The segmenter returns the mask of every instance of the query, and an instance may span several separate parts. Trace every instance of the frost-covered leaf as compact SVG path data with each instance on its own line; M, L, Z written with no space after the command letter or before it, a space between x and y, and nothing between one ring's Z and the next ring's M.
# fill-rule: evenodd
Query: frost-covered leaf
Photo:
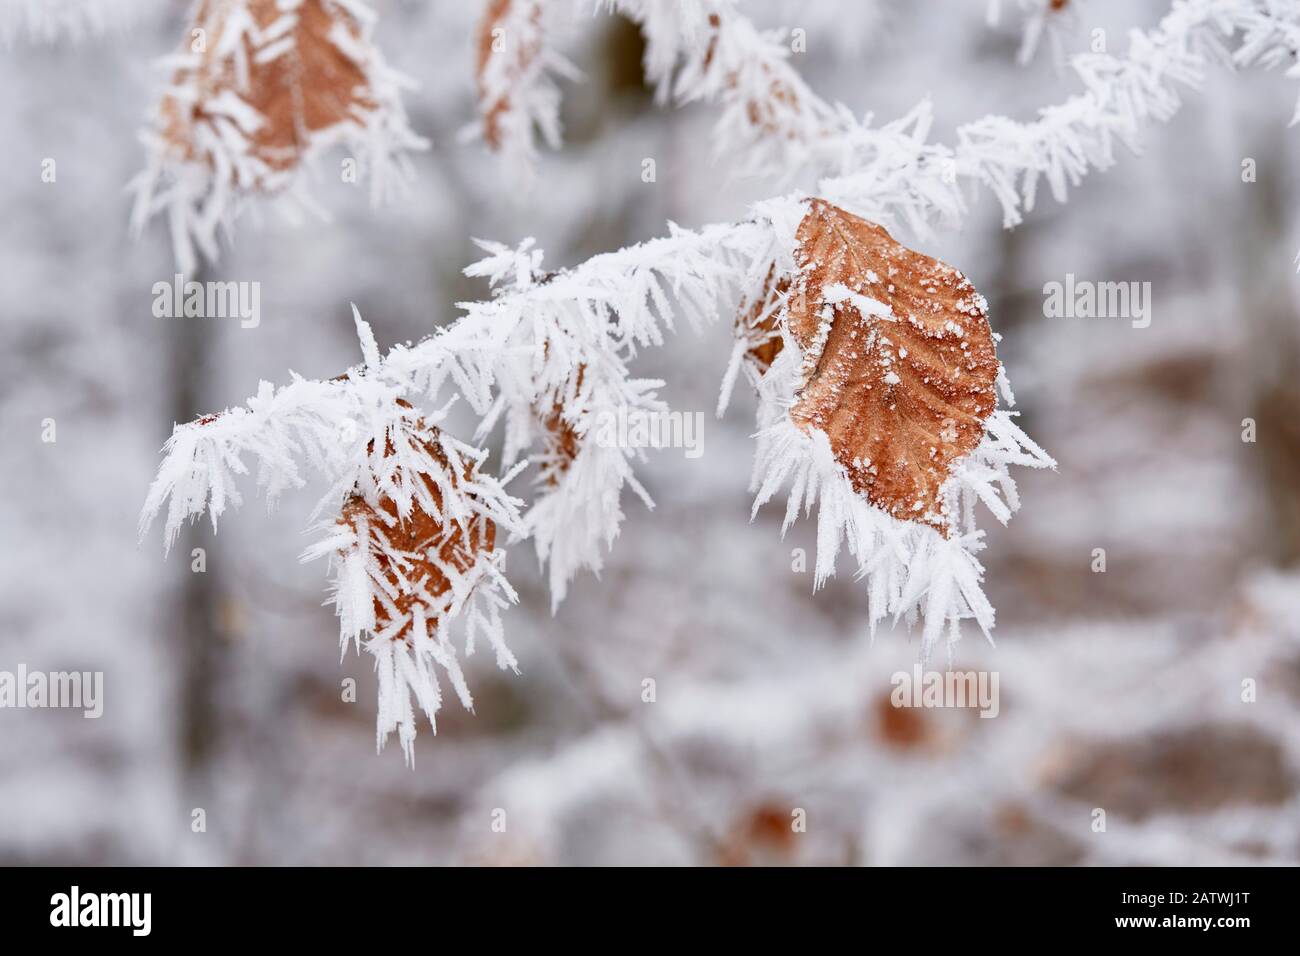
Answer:
M781 306L789 289L789 278L784 276L777 278L773 267L768 273L760 294L743 301L739 310L737 335L747 344L746 355L757 371L765 371L772 363L783 346L777 327L777 319Z
M164 139L190 160L204 152L197 129L230 120L247 136L249 152L274 172L295 166L315 135L353 119L353 111L373 110L364 71L337 39L345 35L355 42L359 34L359 23L346 9L323 0L306 0L289 14L274 0L251 0L246 5L208 2L201 7L194 28L209 33L203 50L196 53L198 63L177 73L178 86L192 79L192 102L170 96L162 106ZM227 94L232 94L256 115L232 109Z
M382 199L405 172L404 152L428 145L409 130L398 92L408 81L388 68L371 40L374 14L357 0L202 0L181 53L166 61L175 68L172 81L159 106L156 120L146 139L151 153L148 167L133 184L138 194L134 218L137 230L157 212L168 212L178 263L186 273L195 266L195 245L209 261L216 258L218 230L230 227L244 197L252 193L277 193L300 185L294 174L319 148L345 144L357 166L355 175L370 177L372 201ZM299 204L311 209L311 199L300 193Z
M824 431L855 489L877 507L898 519L923 521L947 533L951 523L941 489L950 476L953 463L976 448L984 437L984 422L996 405L995 384L999 367L984 300L960 271L897 243L884 228L815 198L798 230L795 257L797 272L789 303L788 328L804 352L803 381L790 417L800 428Z
M480 119L477 132L489 149L505 156L515 174L531 178L536 149L535 130L551 148L559 147L561 133L559 114L561 95L554 78L579 79L581 72L552 47L550 33L554 31L550 9L557 5L539 0L486 0L476 39L475 75Z
M372 438L366 452L370 467L357 481L323 539L305 553L304 560L329 555L335 570L332 602L339 617L341 642L362 642L375 661L379 678L378 743L397 730L408 761L412 760L416 730L411 695L432 724L442 701L435 668L443 669L466 709L473 704L451 637L452 622L465 622L464 654L472 654L478 634L491 642L499 667L515 669L516 660L505 644L498 612L516 598L501 571L504 552L496 548L498 526L519 531L518 502L503 491L500 483L482 473L472 451L421 419L406 402L399 400L400 416L378 447Z
M482 137L490 149L501 149L503 135L501 120L511 107L511 95L505 79L513 79L529 71L540 50L540 37L537 32L540 25L541 5L530 0L488 0L478 31L475 69L482 120ZM507 51L508 28L512 13L516 13L523 7L522 23L531 28L526 34L521 30L519 36L511 37Z
M494 551L497 526L488 518L475 514L463 526L446 520L439 513L426 510L417 500L410 515L399 516L396 503L386 496L373 505L360 493L354 493L344 502L338 522L357 534L367 527L383 543L375 558L376 586L372 595L375 632L389 639L410 642L416 604L425 607L425 622L435 623L441 612L441 600L452 588L454 581L471 569L481 554ZM429 477L421 476L437 508L442 505L442 494ZM445 459L437 449L426 443L426 450L445 466Z
M557 395L551 398L548 409L544 404L536 410L542 429L542 450L539 456L539 482L551 488L556 487L577 456L582 438L565 415L565 396ZM580 365L577 370L574 385L570 391L575 394L582 392L585 367Z

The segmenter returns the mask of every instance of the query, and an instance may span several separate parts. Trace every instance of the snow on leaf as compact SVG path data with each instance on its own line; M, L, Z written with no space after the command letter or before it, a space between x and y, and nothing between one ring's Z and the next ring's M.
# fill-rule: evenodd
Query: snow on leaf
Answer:
M497 526L487 517L473 514L462 527L416 503L410 515L402 517L393 499L385 497L373 505L361 493L354 493L343 503L339 522L357 535L366 527L375 536L377 545L373 573L379 576L374 594L374 631L392 640L409 641L414 622L413 609L418 605L424 608L426 622L437 619L437 602L452 589L453 582L469 571L480 553L494 550ZM442 505L442 494L431 479L425 476L423 480L437 507ZM446 466L445 457L431 444L424 449Z
M472 452L417 415L408 403L396 401L402 411L378 448L373 438L365 447L370 466L347 495L335 520L326 525L324 538L304 554L304 561L329 555L335 568L332 602L340 619L340 643L360 642L374 659L379 678L378 745L396 730L408 762L412 761L416 729L411 694L432 725L442 700L434 665L444 670L463 705L471 710L473 702L451 639L450 623L463 619L466 625L465 655L473 654L475 634L483 632L493 646L499 667L517 669L514 657L504 643L499 611L517 598L500 571L504 553L496 549L497 527L518 531L518 501L505 494L500 483L481 473Z
M551 399L549 408L538 407L537 412L543 432L542 441L542 450L538 458L539 470L538 481L551 488L556 488L578 454L582 438L564 414L566 402L564 396L557 395ZM578 365L571 390L575 395L581 393L586 366Z
M550 11L544 0L486 0L476 39L475 72L480 121L476 131L490 150L504 155L515 173L531 180L536 151L535 130L552 149L560 146L560 91L554 80L556 76L572 80L582 77L580 71L550 46Z
M163 137L190 160L202 153L198 128L218 125L227 111L219 107L228 93L254 112L252 123L238 123L249 140L249 152L273 172L296 165L315 134L352 120L352 111L374 109L362 68L335 40L335 30L347 30L354 38L360 26L350 13L326 0L305 0L293 13L286 13L275 0L250 0L245 10L241 5L204 3L196 19L196 28L209 34L193 68L194 101L170 97L163 103ZM181 70L177 84L189 82L190 70ZM233 62L226 58L236 44L239 48Z
M511 108L510 94L504 84L493 83L490 71L495 58L506 57L506 22L515 6L526 7L524 21L536 30L540 22L541 6L536 3L521 3L517 0L488 0L478 31L476 65L476 75L482 118L482 136L489 148L495 151L501 149L503 136L501 119ZM514 43L502 71L507 76L512 77L527 72L539 51L539 39L533 35Z
M166 62L176 66L172 82L161 100L153 126L146 134L149 164L132 184L137 196L132 222L138 232L154 214L165 211L171 221L177 261L184 273L194 269L197 251L209 260L216 260L218 233L229 228L247 195L279 193L293 188L300 207L315 207L295 174L317 150L343 143L371 185L371 201L383 199L406 173L405 153L428 145L408 128L399 92L409 82L387 67L370 38L375 15L357 0L201 0L181 53Z
M884 228L815 198L797 232L795 285L789 298L788 327L805 354L805 378L789 415L801 429L824 431L855 489L875 506L901 520L921 521L948 535L951 523L942 491L955 461L974 450L984 437L984 422L996 405L995 383L999 367L983 299L959 271L897 243Z

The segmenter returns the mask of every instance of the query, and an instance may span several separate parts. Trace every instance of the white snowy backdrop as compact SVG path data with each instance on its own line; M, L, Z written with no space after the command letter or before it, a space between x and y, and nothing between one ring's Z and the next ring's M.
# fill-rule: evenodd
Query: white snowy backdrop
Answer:
M985 295L1027 430L1055 456L1060 470L1023 475L1021 514L989 537L987 589L999 611L996 650L972 632L955 651L954 665L999 671L1000 716L889 708L889 675L915 661L916 645L902 629L866 639L865 591L846 576L813 595L811 573L792 572L792 548L816 549L807 524L779 540L779 508L749 524L752 399L742 392L726 420L711 417L730 346L727 327L677 335L643 360L674 409L707 413L702 457L656 451L644 473L656 511L628 503L629 518L600 579L580 575L556 615L527 549L510 555L521 604L508 617L520 678L473 659L476 714L444 708L436 738L423 727L411 771L395 745L374 755L374 677L365 658L339 655L321 564L298 565L312 495L288 495L270 517L253 497L213 535L203 523L164 561L158 528L137 545L136 519L171 425L239 402L288 370L326 379L360 359L349 303L356 302L384 347L426 334L487 289L460 271L480 255L469 238L538 239L552 268L663 233L667 219L689 226L740 218L747 203L788 188L765 180L737 182L715 150L710 107L658 107L642 82L637 31L615 17L578 17L565 50L587 81L564 84L564 146L543 153L531 188L457 133L474 121L474 4L375 0L381 49L420 86L404 98L413 129L430 139L407 199L377 210L326 168L313 189L332 222L245 221L210 277L261 282L262 324L154 318L151 285L173 274L170 244L159 227L131 242L126 184L144 163L137 136L162 82L154 62L184 34L186 4L133 4L125 26L75 40L14 35L0 53L0 333L4 570L0 577L0 668L103 670L105 715L0 709L0 862L143 863L1300 863L1300 316L1293 80L1219 69L1170 124L1145 130L1145 151L1085 180L1062 206L1045 196L1017 230L1003 231L997 203L982 195L960 232L942 232L920 248L961 268ZM793 61L818 92L889 120L931 95L938 139L990 111L1024 119L1079 88L1053 56L1087 49L1095 28L1121 49L1127 27L1154 25L1166 3L1073 1L1028 63L1018 65L1025 15L1010 2L992 27L984 4L752 0L743 7L760 26L806 29L808 50ZM1152 282L1152 322L1044 318L1042 286L1065 277ZM190 573L190 548L207 549L207 573ZM808 833L789 832L793 807L807 810ZM657 159L657 182L641 182L642 158ZM344 677L359 682L357 703L340 700ZM1240 440L1245 417L1258 421L1258 441ZM57 421L57 442L40 441L45 418ZM57 160L57 181L41 181L43 159ZM646 677L656 680L657 702L641 702ZM1096 807L1107 809L1107 832L1092 831ZM1106 549L1107 572L1092 572L1095 548ZM205 810L207 832L192 832L193 809ZM496 808L508 811L506 833L491 828ZM1259 686L1255 703L1241 701L1246 678Z

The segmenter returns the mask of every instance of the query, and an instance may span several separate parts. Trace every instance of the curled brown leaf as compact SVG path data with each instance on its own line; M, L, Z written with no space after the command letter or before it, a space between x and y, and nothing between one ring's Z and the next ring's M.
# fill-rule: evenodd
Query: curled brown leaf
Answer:
M812 199L798 229L795 256L797 270L788 303L788 329L804 352L803 379L790 417L801 429L823 431L855 489L875 506L900 519L925 523L947 535L951 520L941 490L957 460L974 450L984 435L984 422L995 407L998 363L984 300L966 277L952 267L901 245L882 227L819 199Z

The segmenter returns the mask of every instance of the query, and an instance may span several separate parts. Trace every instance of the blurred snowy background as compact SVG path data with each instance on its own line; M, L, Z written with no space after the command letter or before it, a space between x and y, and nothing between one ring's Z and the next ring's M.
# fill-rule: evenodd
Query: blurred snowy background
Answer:
M1300 863L1300 302L1292 260L1300 239L1293 81L1221 71L1170 125L1147 130L1145 152L1085 181L1064 207L1047 199L1013 232L984 195L961 231L916 244L964 270L986 296L1028 432L1059 460L1059 473L1023 473L1023 510L985 552L988 592L999 611L996 650L970 633L952 663L1000 672L1001 714L892 709L889 675L912 666L916 646L904 630L866 637L863 589L846 576L814 596L791 551L813 546L806 524L781 541L779 509L749 522L752 401L743 391L724 422L711 418L730 343L725 324L647 355L644 372L666 378L672 408L707 413L702 458L656 451L645 473L656 511L635 504L601 580L581 576L555 616L527 548L510 559L522 600L506 624L522 677L471 660L477 715L444 709L436 738L422 726L412 772L395 744L374 755L374 676L354 653L340 661L322 564L298 565L312 493L289 496L271 516L254 495L219 530L200 524L165 561L157 527L137 546L136 518L172 423L241 402L264 380L331 376L360 359L348 302L356 302L384 346L426 334L487 288L459 271L478 256L469 238L538 239L552 268L664 232L668 218L688 226L741 217L746 204L791 184L734 180L713 154L710 108L657 108L641 79L639 34L618 18L577 16L566 50L588 78L566 88L564 149L544 155L538 187L526 192L458 131L474 120L472 32L478 4L374 0L387 59L421 84L406 100L414 129L431 139L408 200L377 211L325 166L316 190L332 222L246 221L211 277L261 282L262 324L153 318L151 286L174 272L161 226L131 242L125 185L143 162L137 136L163 79L154 62L184 35L186 4L157 0L107 36L0 46L0 415L1 669L103 670L104 717L54 710L0 710L0 863L1091 864ZM887 120L932 95L942 142L956 126L992 111L1023 119L1079 88L1052 53L1084 51L1099 27L1120 52L1127 27L1154 25L1164 2L1077 0L1027 65L1016 64L1025 18L1011 2L991 27L983 4L753 0L744 6L760 26L806 29L808 50L794 61L821 93ZM1044 318L1042 286L1065 277L1152 282L1153 322ZM657 158L658 182L641 182L641 158ZM207 549L207 573L190 573L193 547ZM790 832L794 807L806 810L807 833ZM41 182L42 159L57 160L57 182ZM346 677L358 680L357 703L340 699ZM40 441L45 418L57 421L57 443ZM493 809L508 810L506 833L492 831ZM641 702L643 679L656 680L657 702ZM194 807L206 811L206 833L191 832ZM1107 810L1106 832L1093 832L1093 808ZM1257 442L1241 441L1246 417L1257 421ZM1242 182L1243 159L1256 161L1257 182ZM1256 681L1257 701L1242 702L1244 679Z

